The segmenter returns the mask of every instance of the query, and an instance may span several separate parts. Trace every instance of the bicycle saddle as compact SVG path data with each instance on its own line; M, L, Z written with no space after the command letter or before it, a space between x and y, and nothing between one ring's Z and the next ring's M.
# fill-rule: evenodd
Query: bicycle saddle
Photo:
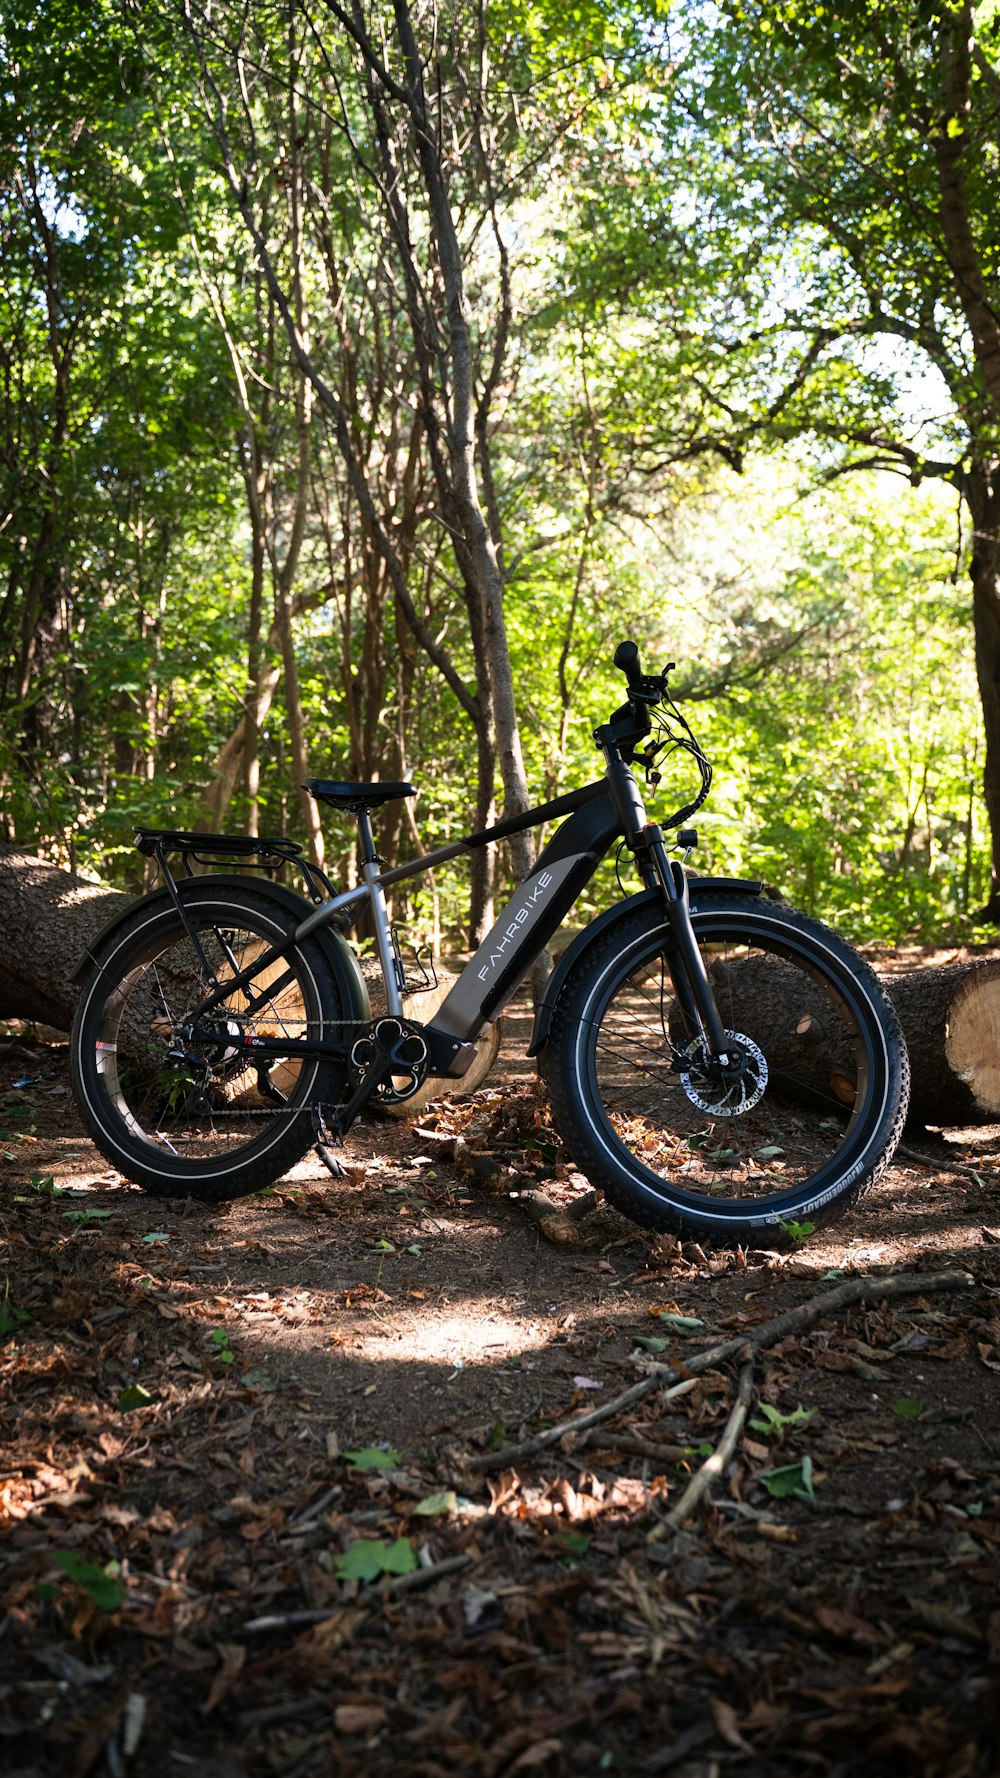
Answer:
M312 778L303 782L303 787L315 798L343 811L354 811L359 809L376 807L391 801L414 796L417 790L408 783L387 781L373 782L329 781Z

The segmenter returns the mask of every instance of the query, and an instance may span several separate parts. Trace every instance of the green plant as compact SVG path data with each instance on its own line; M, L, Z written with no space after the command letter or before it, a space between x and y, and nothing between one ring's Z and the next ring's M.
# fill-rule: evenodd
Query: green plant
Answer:
M232 1347L228 1330L220 1327L210 1331L207 1341L214 1349L211 1355L214 1362L222 1364L230 1364L234 1362L236 1355Z
M50 1552L50 1559L62 1572L64 1579L56 1584L42 1582L37 1589L40 1596L49 1598L58 1597L62 1587L67 1582L83 1589L98 1608L111 1613L121 1606L126 1595L126 1587L118 1577L120 1564L112 1562L104 1566L87 1559L74 1550L55 1550Z
M411 1541L406 1538L400 1538L390 1545L376 1540L361 1539L354 1542L336 1560L336 1571L339 1577L346 1580L372 1581L384 1574L400 1575L414 1572L418 1566L418 1560Z
M0 1338L6 1338L19 1327L25 1325L32 1319L29 1312L13 1304L10 1299L10 1284L8 1278L5 1282L3 1297L0 1301Z
M781 1222L780 1226L791 1241L796 1245L803 1245L815 1231L815 1224L809 1221L800 1222L793 1220Z
M758 1408L758 1416L750 1421L751 1428L780 1443L787 1433L798 1431L810 1424L817 1412L816 1408L806 1409L800 1405L789 1413L783 1413L769 1403L761 1402Z

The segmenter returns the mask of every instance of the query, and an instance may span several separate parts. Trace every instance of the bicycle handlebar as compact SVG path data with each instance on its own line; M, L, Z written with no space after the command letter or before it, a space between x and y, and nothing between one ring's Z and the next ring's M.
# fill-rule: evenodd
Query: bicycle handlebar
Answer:
M628 639L621 642L616 648L613 658L613 664L625 673L629 688L636 691L642 688L644 677L641 670L638 647L634 640Z
M613 655L613 664L625 673L631 702L637 705L654 705L660 703L667 694L667 678L675 663L669 662L665 670L659 673L649 674L642 672L638 647L634 640L626 639L618 644Z

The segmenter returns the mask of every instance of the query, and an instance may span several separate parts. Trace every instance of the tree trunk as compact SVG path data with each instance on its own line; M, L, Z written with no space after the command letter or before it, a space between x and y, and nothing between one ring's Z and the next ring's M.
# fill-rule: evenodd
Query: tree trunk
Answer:
M131 904L132 898L65 872L15 848L0 845L0 1017L35 1020L67 1031L72 1021L78 991L68 976L105 924Z
M973 593L973 613L977 676L982 705L985 734L984 792L991 833L991 879L988 901L978 918L1000 925L1000 485L1000 466L973 468L968 477L968 499L973 522L974 540L970 567Z

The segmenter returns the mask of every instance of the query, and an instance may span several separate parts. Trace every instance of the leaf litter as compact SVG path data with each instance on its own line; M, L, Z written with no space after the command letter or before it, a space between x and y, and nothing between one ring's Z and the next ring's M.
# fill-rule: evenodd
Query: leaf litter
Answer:
M343 1183L309 1178L223 1212L159 1204L103 1177L63 1101L39 1109L35 1142L4 1176L0 1356L3 1397L0 1720L7 1769L40 1778L139 1773L267 1774L503 1778L518 1772L797 1775L834 1767L847 1778L977 1778L996 1769L989 1701L1000 1663L1000 1485L996 1369L1000 1367L1000 1244L987 1241L997 1150L977 1147L966 1215L933 1225L935 1179L898 1167L863 1210L782 1258L643 1236L601 1205L570 1214L587 1196L527 1086L425 1112L419 1133L378 1126ZM928 1274L908 1295L872 1294L753 1345L778 1316L863 1275ZM84 1215L67 1221L55 1193L84 1179ZM699 1477L706 1482L682 1524L667 1524ZM933 1289L943 1270L970 1276L968 1288ZM737 1396L749 1369L747 1418L736 1425ZM58 1055L40 1061L43 1078L59 1078Z

